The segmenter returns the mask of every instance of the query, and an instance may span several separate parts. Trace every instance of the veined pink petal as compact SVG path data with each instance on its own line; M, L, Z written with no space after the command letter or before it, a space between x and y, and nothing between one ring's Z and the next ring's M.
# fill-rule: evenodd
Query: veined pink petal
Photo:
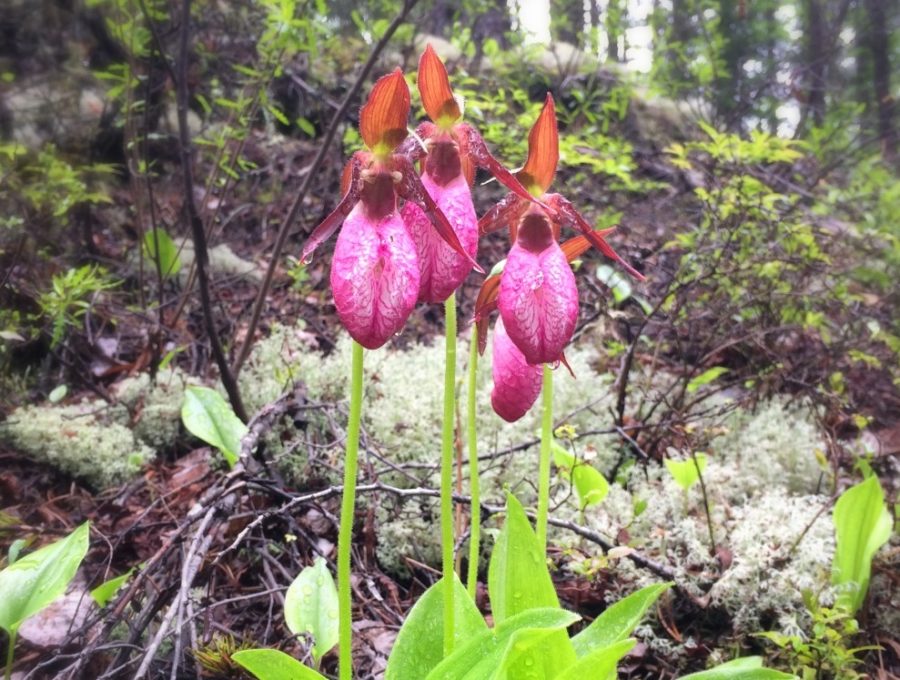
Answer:
M578 294L574 275L561 248L553 239L544 249L537 252L527 249L517 240L511 249L501 279L498 300L498 306L508 334L530 364L552 363L558 360L574 331L578 313Z
M391 336L400 331L415 305L420 280L415 246L396 210L376 222L366 217L362 204L358 204L346 219L339 234L332 261L331 280L335 303L341 321L355 340L368 349L374 349L383 345Z
M459 286L472 269L472 263L448 245L439 235L424 212L412 202L407 202L402 208L401 213L416 247L419 262L420 280L418 295L419 301L432 303L445 301ZM438 186L426 172L422 177L422 183L437 205L447 218L465 251L473 259L477 251L478 232L477 219L472 201L470 188L462 173L443 186Z
M492 357L492 370L494 385L491 396L492 405L496 413L507 422L514 422L523 416L535 402L541 390L542 380L542 366L529 364L509 336L503 324L502 319L498 319L494 327Z

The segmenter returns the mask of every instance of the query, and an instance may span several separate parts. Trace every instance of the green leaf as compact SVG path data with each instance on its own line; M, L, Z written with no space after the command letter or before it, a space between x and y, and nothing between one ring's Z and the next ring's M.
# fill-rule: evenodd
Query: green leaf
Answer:
M609 484L603 475L594 467L583 461L578 461L575 456L554 441L551 445L554 455L554 464L566 473L569 479L573 484L579 499L579 507L583 510L587 507L601 503L609 493Z
M288 628L295 636L306 631L312 635L314 643L311 651L317 666L322 656L337 644L339 637L338 595L334 580L324 559L319 556L311 567L305 567L288 588L285 598L284 613Z
M763 668L762 657L752 656L736 659L725 663L708 670L683 676L680 680L790 680L798 677L771 669Z
M557 608L538 608L529 610L508 618L491 630L487 630L455 649L453 653L444 659L426 676L426 680L478 680L492 676L506 654L510 641L521 641L529 647L537 641L530 637L532 633L551 635L555 632L565 633L565 629L580 619L579 615ZM541 635L536 635L539 641Z
M164 229L156 228L148 231L144 237L144 251L147 258L158 263L163 279L174 276L180 271L181 263L177 246L169 235Z
M488 582L492 613L495 621L499 623L528 609L540 607L559 608L559 602L546 563L545 555L540 549L534 532L521 504L512 494L508 494L506 520L493 549L489 565Z
M260 680L327 680L324 676L283 652L273 649L250 649L236 652L230 656L239 665Z
M10 545L8 551L7 564L12 565L17 561L22 549L28 545L28 540L19 538L13 541Z
M662 593L672 586L668 583L648 585L610 606L586 628L572 638L572 644L579 659L584 658L596 650L605 649L628 638L644 616L647 611L656 601Z
M105 607L118 591L131 576L136 568L133 567L126 572L116 577L110 579L91 590L90 594L98 606L102 608Z
M729 370L725 367L717 366L718 367L713 367L705 371L688 382L686 389L688 393L694 393L701 387L706 385L712 382Z
M600 680L604 678L615 678L615 673L618 663L636 644L636 640L632 638L626 638L607 647L597 649L580 658L577 662L571 665L555 676L554 680L582 680L586 678L596 678Z
M489 566L488 583L493 617L498 624L511 617L531 609L544 607L559 608L559 603L553 583L546 564L546 559L522 506L512 494L508 494L506 520L493 549ZM571 664L575 659L575 654L565 631L548 637L540 649L520 657L521 667L510 673L510 677L519 677L539 666L552 673Z
M419 599L407 615L392 648L385 673L384 680L401 680L424 677L441 662L443 655L443 581L440 580L428 589ZM471 639L488 631L487 624L454 573L455 646L462 645Z
M240 420L218 392L205 387L191 386L186 389L181 414L183 422L188 431L205 442L215 447L222 453L232 468L239 458L241 438L248 432L246 425Z
M866 597L871 571L872 559L878 550L890 537L892 521L884 500L883 490L877 477L874 475L844 492L836 503L833 513L836 538L836 548L833 564L832 583L841 587L837 599L837 604L847 608L851 614L859 609Z
M66 384L61 384L56 387L49 393L48 397L48 401L52 404L60 402L68 393L68 388Z
M89 547L89 523L85 522L66 537L37 550L21 558L0 572L0 622L0 626L11 634L16 631L23 621L41 610L63 594L74 576Z
M678 485L686 491L698 481L700 475L705 470L707 462L707 456L703 453L696 453L695 456L683 461L666 458L664 460L665 465Z

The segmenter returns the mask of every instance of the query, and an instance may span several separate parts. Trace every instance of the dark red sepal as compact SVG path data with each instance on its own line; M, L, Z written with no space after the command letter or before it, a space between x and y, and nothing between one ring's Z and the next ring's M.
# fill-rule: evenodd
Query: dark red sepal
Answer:
M401 173L401 179L397 186L397 193L406 200L413 202L421 208L429 218L440 236L457 252L470 262L475 270L481 274L485 273L478 263L466 252L447 218L434 201L422 183L411 161L404 156L394 155L392 159L392 168Z

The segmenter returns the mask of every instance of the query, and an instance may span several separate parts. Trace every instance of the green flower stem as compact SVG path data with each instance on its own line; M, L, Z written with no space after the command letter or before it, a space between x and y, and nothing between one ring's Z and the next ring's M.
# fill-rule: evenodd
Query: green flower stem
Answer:
M542 398L542 421L539 470L537 520L536 532L541 552L546 553L548 515L549 509L550 461L553 432L553 375L549 364L543 364Z
M5 670L5 680L10 680L13 665L14 655L14 651L17 635L17 628L15 628L9 632L8 647Z
M443 610L444 656L448 656L453 651L454 635L454 587L453 576L454 570L453 551L454 547L452 493L454 449L456 348L456 303L454 292L445 302L445 369L441 469L441 510L442 566L444 586Z
M477 578L480 554L480 485L479 480L476 417L476 407L478 352L478 338L477 331L473 326L468 371L467 437L468 447L471 503L470 508L470 529L469 556L467 576L467 590L474 602L477 592Z
M344 466L344 480L339 530L337 572L339 611L339 680L352 680L352 623L351 580L350 557L354 516L358 461L358 452L363 386L363 347L354 341L352 345L352 366L349 422L347 430L346 451Z

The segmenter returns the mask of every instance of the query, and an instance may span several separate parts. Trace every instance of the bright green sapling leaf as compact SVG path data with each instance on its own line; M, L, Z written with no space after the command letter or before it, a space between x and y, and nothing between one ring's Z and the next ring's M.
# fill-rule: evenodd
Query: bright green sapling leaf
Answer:
M578 615L561 609L544 607L531 609L506 619L495 627L469 639L465 644L455 648L452 654L444 659L426 676L426 680L482 680L494 677L505 657L510 640L522 641L529 650L533 645L540 642L544 632L548 636L557 632L565 635L565 629L580 619ZM520 677L515 675L506 674L510 677ZM530 637L533 632L536 638Z
M554 680L584 680L584 678L591 678L615 680L618 662L635 646L636 640L632 638L627 638L604 648L598 648L582 657L554 678Z
M586 628L572 638L572 643L579 659L586 657L594 651L607 648L628 638L649 609L663 593L672 586L668 583L648 585L610 606Z
M554 457L554 463L567 476L574 486L579 499L579 506L581 510L593 505L601 503L609 493L609 484L603 475L594 467L583 461L578 461L575 456L554 441L551 445Z
M559 603L553 583L546 564L546 558L539 545L535 534L521 504L512 494L508 494L506 519L502 530L494 546L489 564L488 583L493 617L498 624L522 612L539 607L550 607L559 609ZM574 663L576 657L568 636L563 630L546 638L539 649L534 649L519 658L522 665L518 670L523 674L537 666L544 668L546 672L553 673ZM510 677L519 677L513 671Z
M89 523L85 522L64 538L41 548L21 558L0 572L0 626L12 636L25 620L40 611L63 594L74 576L89 547Z
M116 577L111 578L90 591L91 596L99 607L105 607L118 591L131 576L136 569L133 567L126 572Z
M391 651L385 674L385 680L404 680L408 678L423 678L443 660L443 583L442 579L429 588L419 599L407 615ZM462 645L474 637L489 632L486 623L454 572L455 647Z
M338 595L335 583L324 559L318 557L312 566L304 568L289 587L285 597L284 611L287 628L295 635L307 632L312 635L314 643L311 651L317 668L321 657L337 644L339 637Z
M173 240L165 230L157 228L148 231L144 237L144 252L147 257L154 262L158 262L163 279L177 275L181 267L181 262L177 247Z
M889 512L884 502L884 495L878 477L874 475L844 492L836 503L833 513L836 538L836 549L833 564L832 582L841 588L836 603L846 608L852 614L858 610L865 599L870 579L872 559L877 551L890 537L892 522Z
M717 366L718 367L713 367L705 371L688 382L686 389L688 393L694 393L701 387L711 383L729 370L725 367Z
M773 669L764 668L762 658L757 656L752 656L732 660L708 670L683 676L680 680L792 680L798 676L784 673Z
M251 649L237 652L231 655L232 659L243 668L260 680L327 680L323 675L301 663L292 657L276 649Z
M183 422L188 431L205 442L217 448L224 456L230 467L234 466L239 457L241 440L248 430L246 426L238 417L219 393L206 387L192 386L186 388L181 414Z
M696 463L693 457L680 461L668 458L663 459L666 466L676 483L687 492L698 480L700 475L705 470L707 462L707 456L703 453L695 453Z

